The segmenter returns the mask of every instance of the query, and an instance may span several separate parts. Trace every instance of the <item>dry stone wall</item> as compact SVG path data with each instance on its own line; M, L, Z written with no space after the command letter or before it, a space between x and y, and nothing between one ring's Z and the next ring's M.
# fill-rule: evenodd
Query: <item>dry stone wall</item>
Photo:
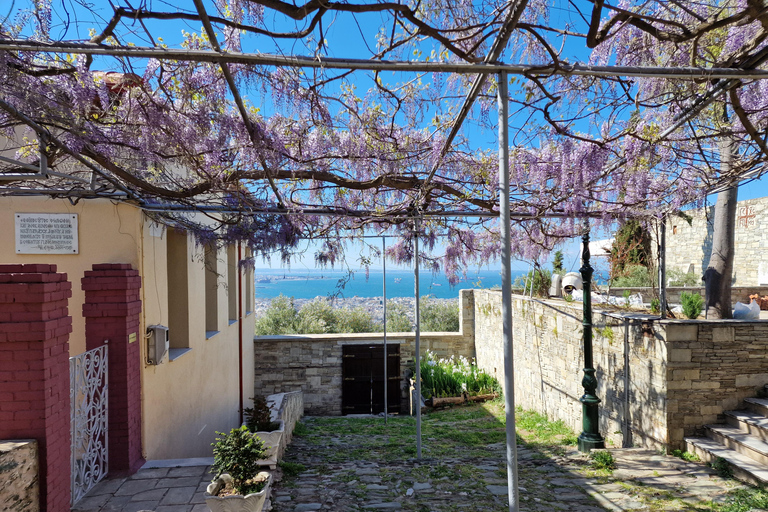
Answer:
M36 512L40 511L39 492L39 480L38 447L36 440L21 440L17 441L0 441L0 510L18 512Z

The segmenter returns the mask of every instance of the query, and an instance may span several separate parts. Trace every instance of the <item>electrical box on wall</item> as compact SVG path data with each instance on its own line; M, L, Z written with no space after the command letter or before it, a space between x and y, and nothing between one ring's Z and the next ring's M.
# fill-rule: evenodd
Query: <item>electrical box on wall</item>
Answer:
M158 325L153 325L148 327L147 328L147 360L148 364L157 365L162 363L162 361L169 349L169 327Z

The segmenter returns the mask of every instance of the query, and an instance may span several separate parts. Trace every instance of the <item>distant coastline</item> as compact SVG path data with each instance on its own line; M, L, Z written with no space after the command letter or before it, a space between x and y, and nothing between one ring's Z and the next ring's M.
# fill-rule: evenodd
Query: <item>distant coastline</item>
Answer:
M272 299L280 294L297 299L309 299L332 296L344 299L355 298L376 298L384 295L382 270L372 270L366 275L364 270L355 271L351 274L345 271L312 269L295 270L273 269L255 269L254 276L255 298L260 299ZM473 288L491 288L501 285L500 271L494 270L484 270L477 272L469 273L462 281L452 286L443 274L421 273L419 295L427 295L442 299L454 299L458 297L459 290ZM414 276L412 271L399 269L386 271L386 294L388 298L414 297ZM524 273L520 271L513 277Z
M350 297L348 298L336 298L331 302L335 308L345 308L352 309L360 307L367 311L372 317L374 321L379 323L383 322L383 297ZM408 317L413 323L414 317L414 305L415 299L412 297L397 297L388 299L388 303L395 303L403 306ZM264 315L272 300L267 298L256 298L254 305L255 318L257 319ZM307 303L313 300L322 300L327 298L319 296L312 298L294 299L294 306L298 310ZM455 298L445 299L432 298L433 301L445 303L458 303L458 289Z

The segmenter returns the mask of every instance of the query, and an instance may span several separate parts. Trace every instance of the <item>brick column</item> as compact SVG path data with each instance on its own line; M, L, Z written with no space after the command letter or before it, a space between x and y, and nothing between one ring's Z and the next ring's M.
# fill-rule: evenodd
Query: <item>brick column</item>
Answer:
M85 302L82 307L85 319L86 345L89 350L99 346L108 340L109 427L109 467L110 475L135 473L143 464L141 441L141 393L140 372L142 363L140 345L144 338L139 331L141 307L140 294L141 279L138 272L128 264L95 264L92 271L86 271L82 281L82 288L85 292Z
M38 441L40 461L40 508L46 512L69 511L71 495L70 482L71 470L69 348L68 342L73 323L68 313L68 300L71 296L71 284L64 273L56 273L56 265L26 264L22 265L0 265L0 439L15 439L32 438Z

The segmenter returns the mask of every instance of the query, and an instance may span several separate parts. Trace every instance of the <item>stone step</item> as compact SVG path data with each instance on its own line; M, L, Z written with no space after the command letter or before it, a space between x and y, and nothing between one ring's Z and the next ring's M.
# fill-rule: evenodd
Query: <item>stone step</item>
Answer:
M728 448L713 439L706 437L689 437L684 439L686 444L686 450L697 455L705 462L712 463L719 459L725 460L730 466L733 472L734 477L740 480L749 482L754 484L761 485L768 483L768 468L764 465L745 455L734 450Z
M744 401L750 411L768 417L768 399L760 398L745 398Z
M707 436L727 447L744 455L751 458L759 464L768 465L768 443L737 428L725 425L706 425L705 427Z
M768 442L768 420L765 416L751 411L743 410L725 411L724 414L728 424L739 429L744 432L752 435L764 441Z

